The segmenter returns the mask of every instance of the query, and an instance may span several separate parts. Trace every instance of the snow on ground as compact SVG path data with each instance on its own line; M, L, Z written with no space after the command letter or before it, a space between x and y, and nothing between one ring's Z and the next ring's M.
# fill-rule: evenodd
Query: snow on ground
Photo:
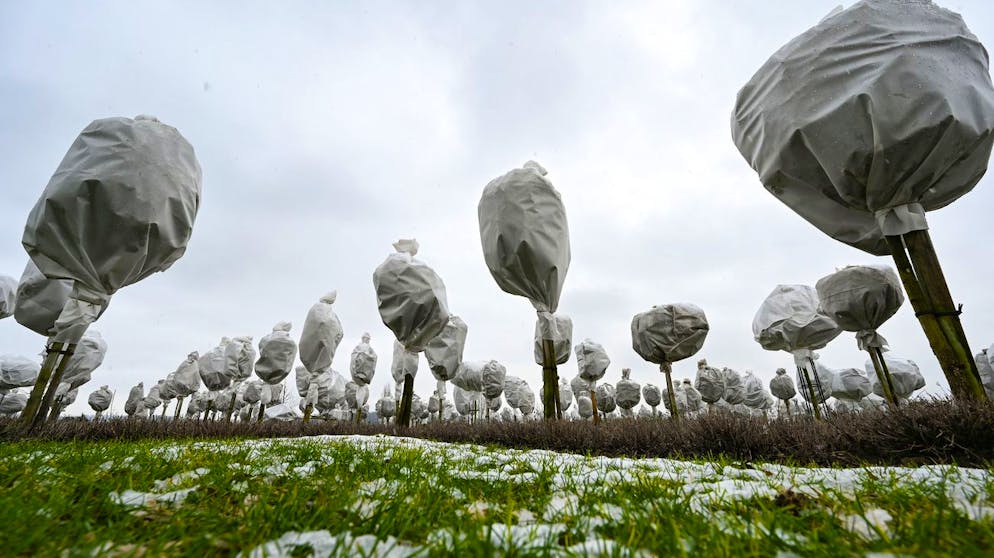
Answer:
M304 439L308 444L336 446L343 443L387 461L397 452L418 452L424 461L452 479L525 484L550 477L554 495L538 509L509 510L518 524L488 523L496 505L485 501L468 501L459 489L451 489L453 498L462 504L461 514L485 524L484 534L496 548L509 552L541 548L568 555L641 555L639 550L620 548L615 541L603 539L596 530L601 524L625 521L625 510L607 501L581 507L581 499L639 480L668 483L684 495L689 511L707 516L723 529L779 538L785 541L805 541L804 535L747 523L725 511L730 502L790 494L847 501L857 501L859 492L873 486L915 486L943 492L955 508L975 521L994 519L988 488L994 484L994 473L988 470L939 465L916 467L813 468L768 464L725 466L713 463L658 459L592 457L541 450L496 449L464 444L450 444L411 438L377 436L321 436ZM400 557L448 547L463 534L442 529L428 535L424 546L368 535L322 531L292 532L243 552L244 556L290 556L299 547L310 547L316 556L365 555ZM240 463L232 466L251 477L269 479L276 477L308 477L323 464L335 459L333 451L302 465L292 466L278 459L281 452L301 442L298 438L239 441L212 441L160 446L152 451L166 461L181 461L187 452L201 450L241 455ZM156 482L154 492L125 491L108 495L113 502L131 509L163 502L179 506L207 469L194 469ZM360 484L351 510L361 517L373 517L382 503L394 499L400 491L400 481L381 478ZM839 515L839 523L858 537L869 540L889 537L890 511L869 507L857 514ZM588 534L584 542L565 549L554 542L567 530L566 522L577 526ZM246 490L244 483L235 490Z

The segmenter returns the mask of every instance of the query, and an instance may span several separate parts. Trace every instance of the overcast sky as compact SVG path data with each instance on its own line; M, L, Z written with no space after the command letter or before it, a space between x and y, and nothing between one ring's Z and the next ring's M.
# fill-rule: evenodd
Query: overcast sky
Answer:
M891 263L841 244L822 234L768 194L730 140L729 120L737 91L776 49L817 22L837 5L836 0L793 2L569 2L2 2L0 14L0 273L19 277L27 258L20 242L27 214L78 132L95 118L152 114L181 131L194 147L204 172L203 199L188 253L170 269L120 291L96 326L110 346L105 361L70 412L89 411L85 397L104 383L117 390L114 410L121 410L129 387L142 380L147 388L179 365L190 350L208 351L224 336L252 335L256 342L280 320L292 320L297 338L309 307L326 291L339 290L335 308L346 332L333 366L347 376L349 355L366 330L380 358L370 399L389 384L393 334L379 320L371 276L398 238L418 238L421 257L445 279L450 309L469 324L465 360L497 359L539 391L541 372L531 359L535 312L525 299L501 293L485 267L478 233L477 204L485 183L532 158L546 167L568 210L573 258L559 309L575 321L574 343L588 337L603 344L613 361L604 381L615 383L626 366L638 382L661 383L661 373L631 350L631 316L656 304L690 301L705 309L712 328L700 355L721 366L754 371L767 382L778 367L793 368L791 355L764 351L752 338L751 321L758 306L777 283L810 284L845 264ZM975 352L994 342L994 258L990 257L994 179L988 176L967 197L929 216L931 233ZM909 305L881 328L894 353L918 361L933 394L948 393L948 386ZM984 45L994 45L994 6L985 0L940 3L960 13ZM37 354L46 341L10 319L0 321L0 353ZM851 333L844 333L820 354L829 367L862 366L865 359ZM415 391L426 397L435 386L423 357ZM693 377L696 358L675 364L675 377ZM567 379L577 373L573 356L559 371Z

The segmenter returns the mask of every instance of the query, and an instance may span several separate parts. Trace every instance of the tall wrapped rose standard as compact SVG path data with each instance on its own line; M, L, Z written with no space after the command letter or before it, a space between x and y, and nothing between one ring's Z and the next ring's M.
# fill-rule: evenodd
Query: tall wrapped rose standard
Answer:
M47 278L72 280L72 290L52 330L43 367L22 418L29 425L44 416L55 395L66 363L89 325L97 320L118 290L157 272L166 270L185 253L200 203L202 174L192 147L177 130L150 117L96 119L75 140L27 218L22 243L32 261Z
M994 95L987 52L958 15L928 2L899 2L892 0L864 0L845 10L836 11L777 51L739 92L731 121L733 140L769 192L830 237L875 255L892 255L910 301L956 398L977 400L985 398L979 374L928 232L926 212L944 207L971 190L986 171L994 139Z
M556 366L563 354L568 359L569 338L558 330L561 321L555 315L570 262L569 233L565 210L560 194L546 177L547 171L537 163L529 161L521 168L515 169L493 180L485 187L478 208L481 241L487 267L500 288L507 293L528 298L538 314L537 330L542 341L543 388L542 400L545 419L557 417L558 401L558 374Z

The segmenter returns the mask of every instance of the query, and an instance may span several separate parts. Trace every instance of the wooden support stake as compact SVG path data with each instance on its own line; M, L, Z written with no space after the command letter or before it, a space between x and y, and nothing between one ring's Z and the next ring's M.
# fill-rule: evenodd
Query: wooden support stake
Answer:
M975 361L959 317L959 311L955 306L939 261L927 230L907 232L903 237L912 265L925 299L929 302L933 316L946 340L952 357L947 364L942 366L954 397L979 401L987 400Z
M184 396L177 396L177 403L174 415L174 420L179 420L181 417L181 411L184 399Z
M259 407L259 408L257 420L258 423L262 423L264 418L264 413L266 406L260 400Z
M679 416L674 389L671 376L672 366L670 362L664 362L660 364L660 370L664 373L666 381L668 397L670 404L670 412L673 420L679 420Z
M24 426L31 426L37 413L43 397L47 388L53 371L58 361L63 344L59 342L54 342L46 348L46 355L39 373L26 405L24 409L21 413L21 421Z
M882 354L877 352L879 348L873 347L867 347L867 349L877 377L889 405L896 408L898 404L896 397L894 393L889 371L885 368L885 364L883 361Z
M402 427L406 428L410 426L412 407L414 377L409 373L405 375L403 392L399 412L399 423ZM440 397L439 404L440 413L441 412L444 402Z
M806 366L798 364L798 372L801 376L802 389L807 389L809 396L809 403L811 404L816 420L821 420L821 414L812 382L807 370Z
M553 420L557 418L556 412L558 395L558 377L556 363L556 358L554 340L550 339L542 339L543 366L543 412L545 420Z
M58 386L61 382L69 362L76 348L76 344L65 344L61 352L62 357L52 376L47 389L32 423L32 429L38 426L44 422L53 402ZM58 414L57 412L54 416L49 417L50 420L55 418Z
M304 411L303 422L307 423L310 421L313 410L313 404L308 403L305 407Z
M597 404L597 400L595 388L595 383L590 383L590 395L593 413L593 421L595 425L599 424L600 420L598 408Z

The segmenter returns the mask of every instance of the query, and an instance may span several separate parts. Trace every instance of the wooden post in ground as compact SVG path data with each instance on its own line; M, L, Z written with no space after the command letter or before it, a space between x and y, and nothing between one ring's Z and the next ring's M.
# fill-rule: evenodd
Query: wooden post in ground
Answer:
M903 284L916 315L948 381L953 397L962 400L985 401L986 397L976 365L959 318L959 310L955 307L927 230L908 232L901 237L890 236L886 238Z
M554 420L557 418L558 378L554 340L550 339L542 339L543 366L543 390L542 392L543 412L545 420Z
M672 365L668 362L664 362L660 364L660 369L665 376L666 383L667 387L668 399L670 403L670 412L673 420L679 420L679 416L675 394L671 376L672 370Z
M813 412L816 420L821 420L821 413L812 382L807 369L803 363L799 363L797 366L798 372L801 378L802 389L806 389L809 395L809 402L812 406Z
M596 391L596 387L595 382L590 382L590 396L592 407L593 415L593 421L595 425L600 423L600 418L597 403Z
M76 344L65 344L61 353L62 357L55 369L43 398L32 423L32 428L36 427L45 421L50 409L59 385L64 375L65 370L76 348Z
M63 347L63 343L55 342L46 347L46 355L34 386L24 409L21 413L22 424L26 426L31 426L37 413L42 400L47 388L53 372L57 364Z
M405 428L410 427L410 422L412 409L413 389L414 377L409 373L405 375L403 393L400 408L398 413L399 425ZM439 399L440 414L444 403L443 399Z
M876 347L867 347L867 351L869 355L879 382L889 405L893 407L897 407L898 403L893 391L893 387L889 371L885 368L885 364L882 360L882 354L878 353Z
M44 422L50 411L55 394L67 368L69 361L75 350L76 344L65 344L60 352L61 357L51 377L34 418L32 425L36 426Z
M181 417L181 411L184 399L184 396L177 396L177 403L174 415L174 420L179 420Z

